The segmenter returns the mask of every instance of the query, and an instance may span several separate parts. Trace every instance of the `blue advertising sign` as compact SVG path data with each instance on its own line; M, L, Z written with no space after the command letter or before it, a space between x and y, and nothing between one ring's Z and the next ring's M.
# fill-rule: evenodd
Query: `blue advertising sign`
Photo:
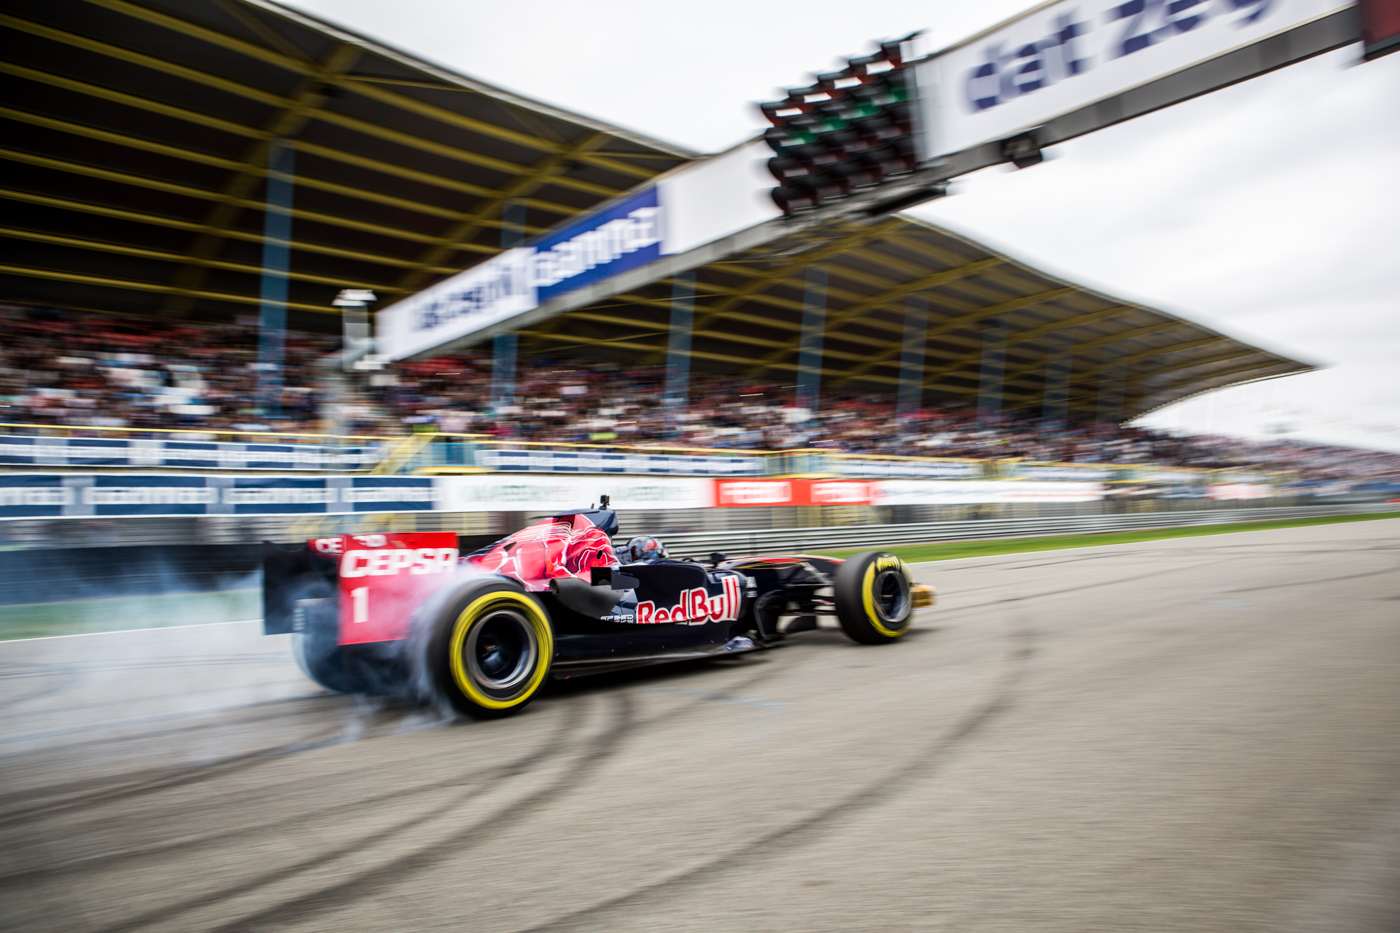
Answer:
M424 511L436 508L436 485L432 477L333 477L193 475L111 473L101 474L0 474L0 519L27 518L213 515L257 515Z
M661 255L662 228L657 189L654 185L606 209L593 214L531 244L535 254L531 257L531 279L537 290L537 303L542 304L558 295L658 259Z

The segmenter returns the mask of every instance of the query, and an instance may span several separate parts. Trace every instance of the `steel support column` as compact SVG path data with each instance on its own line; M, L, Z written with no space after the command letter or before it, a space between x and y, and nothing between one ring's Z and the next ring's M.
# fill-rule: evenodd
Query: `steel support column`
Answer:
M990 423L999 419L1003 401L1006 335L1007 327L1005 320L994 318L987 321L983 329L983 347L980 375L978 409L979 423Z
M264 214L263 256L260 295L258 406L263 417L279 417L280 413L290 261L293 192L294 188L295 150L289 141L274 138L268 147L268 170Z
M1047 429L1057 427L1062 429L1066 426L1068 418L1068 399L1069 381L1073 363L1073 340L1067 334L1051 335L1046 357L1045 382L1042 397L1042 426Z
M497 333L493 341L492 393L491 404L493 417L499 422L502 414L514 403L517 363L518 336L515 332ZM519 199L508 199L502 203L501 249L508 250L517 247L525 241L526 204Z
M667 422L675 432L684 432L683 420L688 406L689 369L694 311L695 275L693 271L676 276L673 281L666 369L665 407Z
M796 393L797 407L805 409L814 416L819 406L825 320L826 286L827 277L825 264L816 264L808 267L805 274L802 327L800 339Z
M905 325L901 364L900 384L896 412L896 420L901 426L920 417L924 382L924 355L927 336L927 296L922 294L907 296L905 303Z
M1125 363L1119 362L1104 367L1100 374L1096 422L1100 424L1118 424L1121 420L1127 368Z

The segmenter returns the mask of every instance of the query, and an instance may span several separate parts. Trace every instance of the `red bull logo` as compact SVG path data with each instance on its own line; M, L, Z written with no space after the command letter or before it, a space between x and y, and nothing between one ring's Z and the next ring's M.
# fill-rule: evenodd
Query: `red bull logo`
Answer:
M641 602L637 607L636 624L684 623L698 625L711 622L732 621L739 619L742 597L739 578L732 576L722 578L722 593L711 597L705 588L699 587L683 591L679 604L668 608L659 608L651 601Z

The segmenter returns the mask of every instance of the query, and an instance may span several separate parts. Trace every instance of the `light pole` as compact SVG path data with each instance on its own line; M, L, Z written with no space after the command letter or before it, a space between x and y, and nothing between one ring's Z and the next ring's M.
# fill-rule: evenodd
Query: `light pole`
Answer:
M321 396L321 413L327 432L338 437L345 434L344 400L350 387L344 373L361 370L382 368L383 362L372 355L373 343L366 306L377 297L371 289L341 289L332 304L342 310L343 344L339 354L330 354L321 360L324 387Z

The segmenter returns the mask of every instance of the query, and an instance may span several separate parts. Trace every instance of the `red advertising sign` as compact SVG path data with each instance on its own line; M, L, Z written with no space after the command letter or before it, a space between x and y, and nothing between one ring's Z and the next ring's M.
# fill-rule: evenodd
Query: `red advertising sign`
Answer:
M1363 30L1364 56L1368 61L1392 52L1400 51L1400 0L1360 0Z
M411 613L439 586L450 580L457 569L458 551L456 534L451 532L350 535L312 539L310 547L322 553L339 555L339 644L353 644L397 640L407 637Z
M868 505L873 503L875 495L875 482L854 480L778 479L755 479L751 480L715 480L715 503L720 507L793 506L828 505Z

